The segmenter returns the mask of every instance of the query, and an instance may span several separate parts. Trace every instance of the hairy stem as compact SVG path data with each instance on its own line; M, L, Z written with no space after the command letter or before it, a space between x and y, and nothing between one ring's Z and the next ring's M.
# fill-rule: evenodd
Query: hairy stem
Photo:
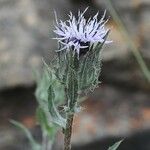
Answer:
M65 128L64 135L64 150L71 150L71 142L72 128L73 122L74 114L68 114L67 119L66 130Z

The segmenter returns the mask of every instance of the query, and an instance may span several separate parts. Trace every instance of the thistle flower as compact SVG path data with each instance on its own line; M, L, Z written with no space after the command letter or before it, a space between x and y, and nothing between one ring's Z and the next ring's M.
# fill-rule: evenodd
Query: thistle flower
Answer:
M58 41L62 46L63 47L59 50L57 51L68 50L73 50L78 53L78 55L80 54L80 50L84 49L86 50L89 45L92 44L99 42L102 43L104 42L104 39L109 30L110 29L105 29L105 24L106 24L108 20L105 21L104 18L105 18L106 10L104 13L101 19L99 21L98 18L97 19L99 13L96 14L93 18L89 18L87 21L84 16L84 15L88 8L86 8L84 12L81 13L79 10L78 15L78 17L73 16L72 12L70 12L69 17L69 19L65 21L64 22L60 20L60 21L57 20L57 16L55 14L56 18L56 24L54 32L59 36L53 39L57 39ZM105 41L106 44L111 42L113 41Z

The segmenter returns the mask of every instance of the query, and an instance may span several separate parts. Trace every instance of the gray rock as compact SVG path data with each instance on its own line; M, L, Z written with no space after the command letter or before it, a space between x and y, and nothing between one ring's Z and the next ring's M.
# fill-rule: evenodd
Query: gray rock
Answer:
M53 32L54 10L56 10L59 18L67 17L67 12L71 10L75 12L83 6L82 10L89 5L90 5L89 11L87 16L94 14L98 9L104 10L105 5L105 1L99 1L100 6L96 1L88 1L85 3L78 1L70 0L72 1L59 0L61 1L55 0L41 0L1 0L0 3L0 72L0 89L10 87L21 85L30 85L34 83L33 70L40 70L42 63L42 56L45 60L50 61L53 56L53 52L57 47L56 41L51 39L51 38L55 36ZM149 28L147 24L148 22L147 18L149 18L149 5L145 6L150 1L140 1L138 9L134 6L133 2L129 1L118 1L113 1L131 36L137 45L144 54L147 59L149 59L148 50L150 46L148 41L149 37ZM104 61L108 61L116 59L121 61L123 57L127 60L129 53L130 55L130 50L126 41L125 41L117 27L111 19L109 26L113 27L109 37L115 42L111 45L106 46L104 53L103 52ZM143 32L141 32L141 27Z
M149 31L150 27L150 14L149 16L150 12L150 5L149 7L147 6L146 6L142 8L141 16L141 20L140 31L139 30L142 41L141 44L143 48L142 50L144 57L150 60L150 50L149 52L150 44L149 40L150 38L150 29Z
M42 57L50 58L51 54L51 50L54 49L55 42L51 39L52 35L52 30L50 30L52 24L53 10L50 9L50 5L47 0L43 0L42 3L39 1L25 0L27 1L19 0L9 0L5 1L1 1L0 4L1 9L0 10L0 71L1 69L0 78L0 88L5 87L21 85L21 84L25 85L29 85L33 83L32 69L40 68L42 63L41 61Z

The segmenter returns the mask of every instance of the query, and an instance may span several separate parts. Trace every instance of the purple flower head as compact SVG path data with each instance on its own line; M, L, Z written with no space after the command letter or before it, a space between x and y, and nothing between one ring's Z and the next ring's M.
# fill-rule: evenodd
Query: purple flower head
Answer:
M106 12L105 10L104 14L100 20L97 19L99 13L97 13L93 18L89 18L87 21L84 17L84 15L88 8L86 8L84 12L81 13L79 10L77 19L71 12L70 12L68 20L63 22L63 21L60 20L59 23L56 16L56 24L54 32L58 35L58 37L53 39L57 39L60 44L64 46L59 50L57 51L61 51L66 49L68 50L72 49L78 53L79 54L81 50L86 48L89 47L89 44L93 44L98 42L103 43L104 41L104 39L109 30L110 29L105 29L105 25L107 21L108 20L104 21L104 20ZM106 44L111 42L113 41L105 41Z

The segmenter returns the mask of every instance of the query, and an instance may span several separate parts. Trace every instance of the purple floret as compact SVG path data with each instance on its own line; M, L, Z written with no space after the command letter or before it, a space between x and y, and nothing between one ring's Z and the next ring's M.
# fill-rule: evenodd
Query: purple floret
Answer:
M58 51L66 50L65 49L69 50L72 49L78 53L79 54L81 49L84 49L88 47L90 45L85 43L88 43L93 44L98 42L103 43L104 41L104 39L109 30L105 28L105 24L107 23L107 19L106 21L104 20L106 12L106 10L104 13L101 19L99 21L98 18L97 19L99 13L97 13L94 17L90 18L87 21L84 17L84 15L88 8L86 8L84 12L80 13L80 11L78 12L78 16L77 18L70 12L68 20L63 22L63 21L60 20L59 23L56 16L56 24L54 32L58 35L58 37L53 39L57 39L59 43L60 43L64 46ZM107 44L113 41L105 41L106 45ZM84 43L86 44L83 44Z

